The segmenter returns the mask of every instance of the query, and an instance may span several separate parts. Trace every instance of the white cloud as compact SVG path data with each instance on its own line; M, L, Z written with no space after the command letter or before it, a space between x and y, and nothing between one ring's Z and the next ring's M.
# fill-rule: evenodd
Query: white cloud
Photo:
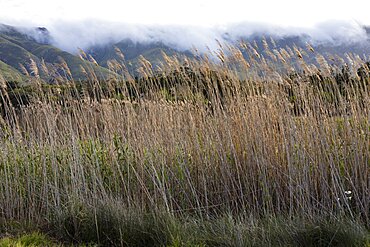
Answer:
M290 0L228 0L224 1L214 0L189 0L185 1L167 0L106 0L102 1L82 0L66 0L62 1L40 0L0 0L0 21L25 22L40 25L46 25L56 20L73 21L92 19L114 22L119 22L152 25L160 24L165 25L181 25L208 26L235 23L245 21L254 22L271 23L284 26L312 26L317 23L332 19L339 20L355 20L370 25L370 17L368 13L370 2L366 0L353 0L349 1L337 0L312 0L308 1Z
M85 21L60 21L49 24L48 29L54 40L54 45L70 52L76 52L78 48L86 49L92 46L118 42L125 39L130 39L136 42L144 43L147 42L160 42L183 51L195 47L202 51L206 51L208 46L213 50L219 48L216 39L222 42L227 41L236 41L244 37L257 33L275 36L300 35L304 34L308 35L312 38L311 42L320 42L343 43L362 41L368 39L368 37L362 26L355 22L351 21L330 21L321 23L312 27L298 28L289 28L255 22L243 22L235 24L207 27L183 25L156 25L134 24L108 22L93 20Z
M0 21L11 25L28 26L46 26L50 31L57 46L68 51L76 51L77 47L86 48L92 45L96 45L119 41L125 38L130 38L138 42L161 41L180 49L187 49L193 46L205 50L206 45L212 48L217 46L215 39L222 41L226 32L234 40L241 36L245 36L258 31L278 35L298 34L305 33L310 35L318 42L333 42L342 41L347 42L366 38L365 34L358 23L370 25L370 16L368 12L370 5L366 0L359 0L346 1L338 0L313 0L309 1L289 0L244 0L228 0L224 1L214 0L189 0L185 1L167 0L126 0L122 1L114 0L95 1L87 0L66 0L62 1L40 0L0 0Z

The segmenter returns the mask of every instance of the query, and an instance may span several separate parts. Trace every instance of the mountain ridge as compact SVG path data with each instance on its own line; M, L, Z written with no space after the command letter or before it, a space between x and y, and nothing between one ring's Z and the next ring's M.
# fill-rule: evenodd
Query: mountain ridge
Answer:
M141 66L140 60L143 56L152 64L153 68L159 66L164 60L163 53L169 56L187 57L192 58L192 53L188 50L181 50L177 49L160 41L144 42L136 42L128 38L120 40L122 41L90 46L85 52L89 55L83 61L77 54L72 54L57 48L54 44L53 36L46 27L42 27L28 28L16 27L0 24L0 73L5 74L6 80L11 80L12 76L17 80L22 80L27 73L31 74L29 65L31 58L40 68L43 62L49 69L55 73L54 77L60 76L61 72L54 68L64 61L68 64L71 73L71 77L76 80L83 80L87 78L81 70L81 66L86 70L93 68L94 72L105 79L115 75L109 69L108 61L113 60L124 61L127 66L128 71L133 74L137 73L137 69ZM269 36L263 33L255 33L248 36L240 35L239 39L251 43L258 53L264 54L266 45L273 49L277 50L288 47L306 47L308 43L312 40L311 36L304 34L299 35L273 36ZM312 44L313 49L324 56L331 54L336 54L343 57L348 53L354 53L367 58L370 54L370 27L364 26L363 28L368 38L364 41L345 42L333 40L332 42L318 42ZM229 37L228 33L224 33L223 39L233 45L238 45L237 40ZM46 75L44 71L40 70L40 77L51 83L55 78ZM309 62L315 62L315 58L312 53L307 56Z
M0 61L15 70L24 75L30 74L33 72L30 67L31 60L37 64L39 68L43 67L42 63L44 63L44 70L39 70L40 77L46 81L51 82L62 76L60 72L60 63L64 61L68 64L70 71L70 77L77 79L85 79L85 77L81 70L81 67L88 68L93 68L95 72L104 75L102 76L107 76L112 73L105 68L96 65L88 61L83 61L77 56L61 50L51 44L49 34L46 28L36 28L32 30L35 32L41 32L44 38L39 40L30 35L25 34L18 30L17 28L6 25L0 25ZM19 78L16 72L13 79ZM12 79L10 75L7 75L8 79Z

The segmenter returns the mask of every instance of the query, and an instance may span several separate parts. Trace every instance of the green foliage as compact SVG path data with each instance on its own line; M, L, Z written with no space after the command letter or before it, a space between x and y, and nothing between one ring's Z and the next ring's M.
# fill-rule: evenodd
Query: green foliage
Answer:
M52 242L46 235L36 232L34 233L28 234L20 236L20 237L15 239L11 238L6 238L0 239L0 247L45 247L62 246L60 245Z
M231 216L218 217L213 219L185 218L179 216L175 217L165 213L143 213L124 211L117 208L113 210L108 205L100 208L86 211L82 214L71 213L59 226L57 234L58 238L63 239L68 242L97 244L101 246L164 246L172 247L179 246L234 246L238 247L249 246L354 246L365 246L369 239L369 234L365 228L355 222L346 219L336 221L319 218L313 221L307 221L297 218L289 219L281 217L272 217L257 221L250 221L246 218L235 218ZM76 222L73 227L70 222Z
M247 246L324 246L349 247L368 246L370 234L363 228L354 222L346 220L340 221L329 221L322 219L318 219L314 222L306 222L299 219L290 220L281 218L272 218L261 221L248 222L248 220L237 220L228 216L207 220L177 218L164 214L141 214L125 212L117 214L117 210L111 211L108 206L98 210L88 211L81 213L72 212L68 217L64 218L60 225L55 226L53 235L64 242L64 244L57 243L45 235L38 232L22 235L16 238L7 237L0 240L0 246L17 246L22 247L31 246L35 247L40 246L87 246L152 246L185 247L228 246L242 247Z

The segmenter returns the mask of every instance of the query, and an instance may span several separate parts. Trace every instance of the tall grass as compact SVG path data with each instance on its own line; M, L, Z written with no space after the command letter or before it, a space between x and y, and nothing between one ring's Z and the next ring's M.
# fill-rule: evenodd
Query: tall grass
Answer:
M369 167L370 163L369 86L369 69L365 63L352 56L352 66L329 64L323 56L317 56L320 66L304 62L304 50L295 47L291 52L266 49L264 54L259 54L251 45L243 43L244 51L234 47L220 49L214 57L205 57L183 62L174 57L163 56L166 62L159 71L153 69L149 61L142 58L141 76L136 79L128 73L123 61L110 61L110 68L118 77L107 80L98 79L91 68L88 82L78 83L67 77L62 85L44 85L38 76L29 88L32 94L21 95L22 89L11 87L5 82L1 89L2 115L0 122L0 219L6 222L13 221L28 222L47 229L63 239L90 242L129 245L130 237L137 228L142 235L132 245L160 245L177 242L167 234L166 227L171 227L171 222L158 220L162 214L184 220L197 219L202 224L227 215L234 224L236 219L243 219L239 229L267 219L283 217L286 221L315 222L319 219L337 220L346 219L369 227ZM219 244L216 230L213 239L198 242L210 246ZM306 227L291 227L290 237L298 241L294 233ZM241 240L234 245L253 245ZM230 236L234 241L241 238L236 234ZM131 229L132 216L137 225ZM123 228L125 221L131 228ZM163 229L152 233L150 229ZM144 215L151 215L149 221Z

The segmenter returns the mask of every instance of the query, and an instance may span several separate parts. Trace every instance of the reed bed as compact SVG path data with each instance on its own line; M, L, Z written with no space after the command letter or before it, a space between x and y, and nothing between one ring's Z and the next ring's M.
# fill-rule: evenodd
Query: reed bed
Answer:
M369 167L370 163L369 84L369 66L357 57L348 55L352 62L349 66L339 62L331 64L318 54L316 63L305 62L305 50L296 47L289 50L269 50L268 46L261 55L250 44L244 43L239 47L224 47L211 56L199 56L186 61L163 54L165 62L158 71L144 58L137 78L129 74L123 61L109 61L110 69L115 72L116 78L102 79L91 73L85 82L77 82L69 77L58 85L44 85L38 76L30 87L33 93L24 103L19 92L3 83L1 90L2 110L0 141L0 220L5 229L10 229L9 222L24 222L65 241L93 242L104 245L143 246L147 245L200 246L255 246L301 244L311 241L314 234L301 241L299 231L311 224L314 233L316 223L323 220L333 227L339 222L349 222L349 232L359 234L361 241L355 240L349 244L365 245L369 222ZM335 231L329 231L329 245L337 240ZM198 229L198 238L191 240L190 228ZM324 238L321 230L318 241L312 243L316 246ZM277 241L279 229L286 239ZM263 227L266 220L277 227ZM276 229L275 233L266 233L267 229Z

